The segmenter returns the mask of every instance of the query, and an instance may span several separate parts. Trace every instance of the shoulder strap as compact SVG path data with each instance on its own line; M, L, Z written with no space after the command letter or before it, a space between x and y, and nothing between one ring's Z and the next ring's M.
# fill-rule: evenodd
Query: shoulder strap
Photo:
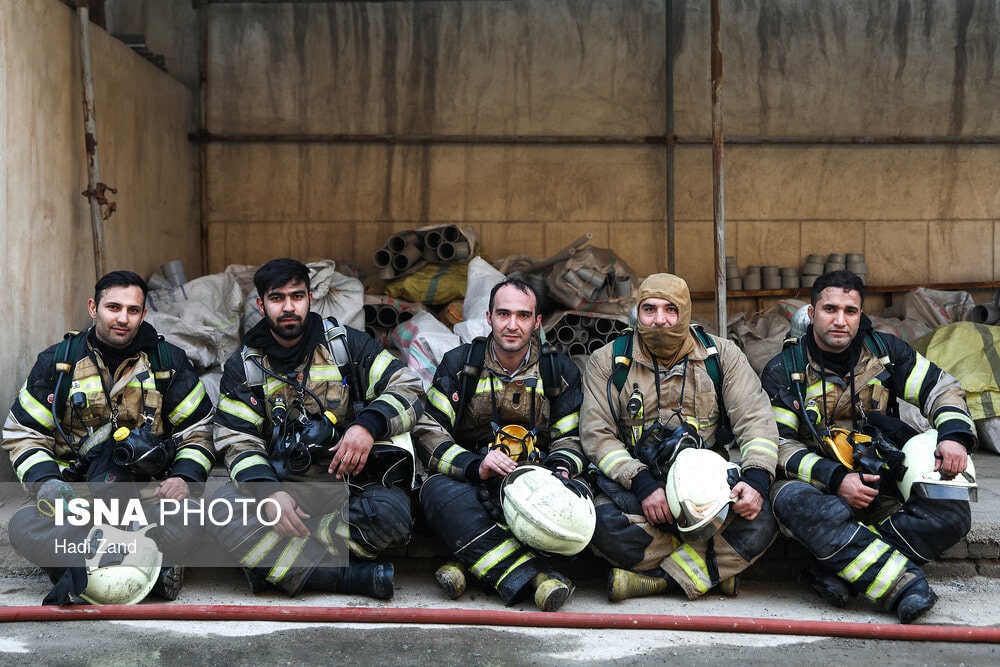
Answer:
M335 318L331 317L323 320L325 335L325 344L335 364L342 368L351 364L351 357L346 342L346 328L338 323Z
M68 399L70 387L70 380L75 364L82 355L81 351L85 347L86 332L72 331L66 333L63 340L57 345L54 356L53 376L56 386L53 405L54 417L58 424L59 412Z
M803 340L800 336L799 338L788 338L784 341L781 354L788 384L791 389L795 384L804 385L805 381L805 360L803 348Z
M891 375L893 371L893 364L884 340L875 330L869 330L864 337L864 344L878 359Z
M557 354L555 347L544 341L541 346L540 359L539 359L541 379L544 385L544 393L547 399L551 401L556 399L562 392L562 377L558 369L556 356Z
M362 388L362 384L358 369L353 362L347 343L347 332L345 327L339 324L335 317L331 316L323 319L324 331L324 342L333 361L338 367L342 376L348 385L349 395L352 401L355 417L364 407L365 394Z
M151 356L150 360L151 368L158 392L164 395L174 374L174 370L172 366L172 356L168 345L162 335L158 335L158 341L155 354Z
M456 413L456 422L461 419L470 396L474 394L478 383L479 377L485 361L487 338L481 336L475 338L470 344L460 376L461 386L459 393L459 403Z
M259 348L254 348L244 345L241 350L240 354L243 362L247 385L252 389L263 386L265 379L265 374L262 365L262 354Z
M617 390L621 391L627 378L632 361L633 329L629 328L621 332L623 333L613 340L613 358L612 375L614 384Z
M698 325L692 325L691 328L695 336L707 349L708 356L705 360L706 370L711 378L715 387L720 414L720 420L722 425L729 428L729 420L723 397L723 375L719 357L719 350L713 339Z
M894 372L894 365L889 353L888 348L883 337L877 332L873 330L868 330L864 337L864 344L883 366L889 374L891 379ZM898 417L899 411L898 398L893 388L893 383L890 381L886 387L889 391L889 397L886 409L887 413L894 417Z

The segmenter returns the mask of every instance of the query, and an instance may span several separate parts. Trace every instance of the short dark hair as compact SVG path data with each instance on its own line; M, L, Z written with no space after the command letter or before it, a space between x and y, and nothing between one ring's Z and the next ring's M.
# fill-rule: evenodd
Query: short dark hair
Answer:
M515 276L510 276L493 286L489 296L488 311L492 313L496 294L502 287L511 286L524 293L533 296L535 301L533 312L536 316L538 314L539 298L537 293L532 286L519 277Z
M845 270L835 270L823 274L816 278L813 284L811 292L811 303L814 307L818 302L820 296L825 289L831 287L843 289L845 292L850 291L855 291L859 293L862 307L863 306L865 297L865 288L863 280L853 272Z
M306 290L310 290L309 268L300 261L289 258L271 259L258 268L254 275L254 284L259 297L263 299L269 289L281 287L291 282L301 282L305 284Z
M148 294L148 285L139 275L131 271L123 270L109 272L102 277L95 283L94 294L94 301L96 305L100 303L101 298L108 289L116 287L127 287L136 286L141 289L143 296L143 303L144 305Z

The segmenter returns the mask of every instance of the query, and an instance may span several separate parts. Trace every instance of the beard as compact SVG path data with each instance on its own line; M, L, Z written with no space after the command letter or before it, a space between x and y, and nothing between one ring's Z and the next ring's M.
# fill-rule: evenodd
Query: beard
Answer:
M266 320L269 328L275 336L287 340L293 340L299 337L303 334L305 329L304 320L296 316L282 316L277 322L269 318Z

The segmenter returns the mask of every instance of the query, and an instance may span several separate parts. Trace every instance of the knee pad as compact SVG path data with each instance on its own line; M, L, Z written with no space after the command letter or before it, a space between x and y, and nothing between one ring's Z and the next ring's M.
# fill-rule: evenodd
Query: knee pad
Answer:
M412 532L412 516L408 493L396 487L389 488L378 485L373 485L363 489L361 493L352 496L349 502L349 514L352 531L352 538L356 538L374 551L381 551L392 546L404 544L409 540Z
M772 495L772 510L783 533L799 541L817 557L821 559L829 557L850 540L861 528L855 520L849 506L836 495L829 494L803 482L791 481L776 489Z
M433 532L443 540L450 550L455 551L466 545L470 539L496 525L494 518L488 513L479 499L477 487L469 483L459 481L442 474L437 474L425 481L420 493L421 506L425 517Z
M921 499L905 503L901 509L880 524L878 529L885 539L911 559L921 564L930 561L961 540L968 532L971 527L971 509L968 502L944 500Z
M721 531L721 536L730 547L746 561L751 562L762 554L774 541L777 536L778 528L769 502L765 499L758 515L751 521L734 514L732 521Z
M419 499L422 510L429 521L433 521L441 515L446 513L451 505L466 505L471 500L476 500L476 488L470 483L460 481L443 474L435 474L423 482L419 494Z
M596 528L590 545L607 560L620 567L630 568L643 561L647 549L653 541L653 537L640 526L632 523L629 518L614 502L607 498L602 503L599 496L599 502L595 504L596 518Z

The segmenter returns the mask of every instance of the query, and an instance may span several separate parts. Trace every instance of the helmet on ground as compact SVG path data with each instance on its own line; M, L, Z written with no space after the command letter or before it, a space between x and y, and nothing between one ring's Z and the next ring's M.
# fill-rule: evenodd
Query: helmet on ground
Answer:
M533 465L523 465L507 476L501 486L501 503L506 523L516 537L527 546L546 553L571 556L581 552L589 543L596 528L596 514L590 490L586 483L579 480L565 480L543 466Z
M91 529L86 540L89 556L85 563L89 582L81 597L91 603L98 605L107 604L124 605L140 603L149 593L158 579L163 557L154 540L146 535L151 525L139 531L125 531L112 526L96 526Z
M938 433L934 428L909 439L903 447L905 471L898 484L899 490L904 501L913 496L942 500L977 501L976 473L972 458L968 457L966 470L951 479L942 479L940 472L934 470Z
M690 542L705 542L721 530L729 515L730 503L733 499L731 478L737 480L739 468L710 449L681 449L668 472L665 490L669 508L676 521L682 538Z
M494 425L495 439L491 449L499 449L516 462L530 462L537 461L541 454L536 447L536 434L520 425L513 424L500 427Z

